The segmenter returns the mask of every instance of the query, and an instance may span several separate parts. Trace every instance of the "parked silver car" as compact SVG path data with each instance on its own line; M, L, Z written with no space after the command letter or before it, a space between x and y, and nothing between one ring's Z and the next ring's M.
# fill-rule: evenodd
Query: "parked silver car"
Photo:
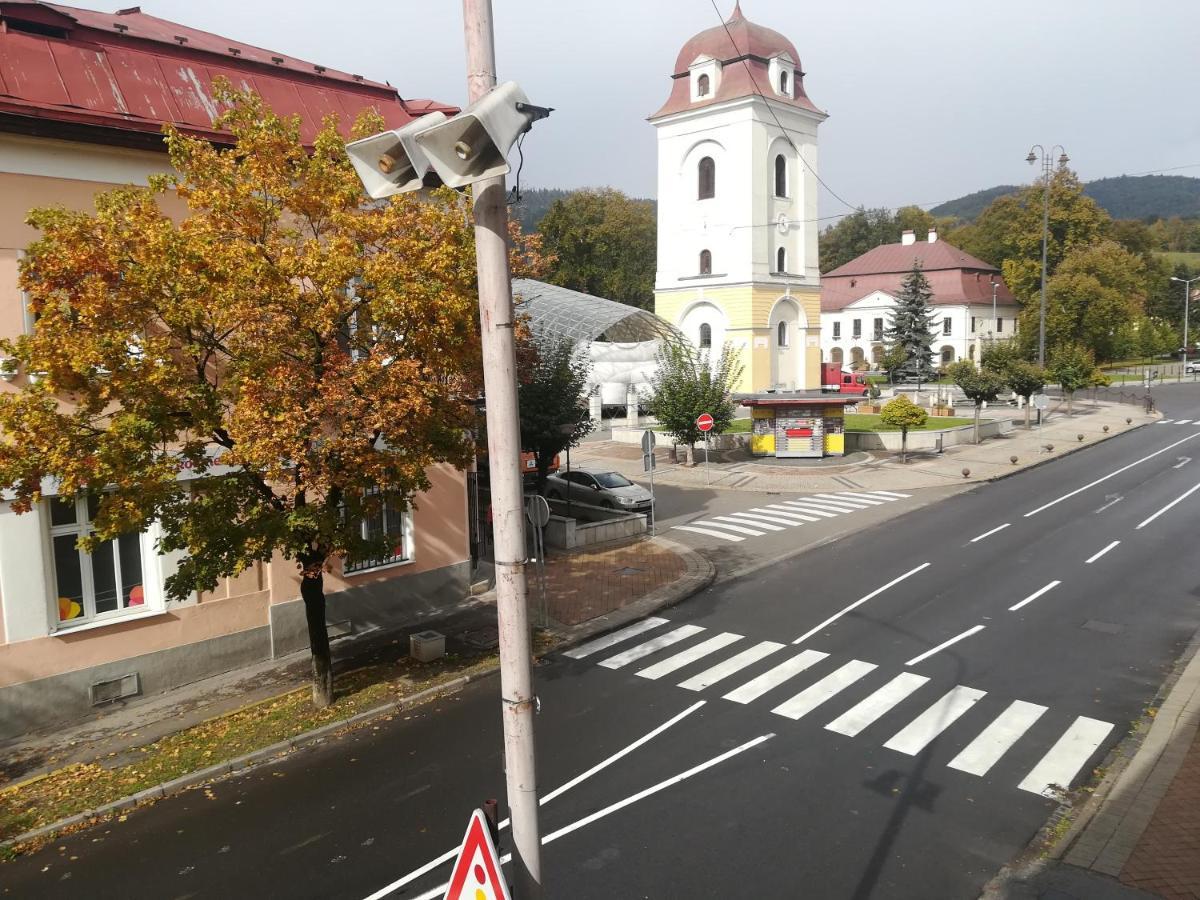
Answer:
M646 489L633 483L618 472L587 469L574 469L547 478L547 497L551 499L564 500L569 496L573 502L634 511L648 510L651 505L651 495Z

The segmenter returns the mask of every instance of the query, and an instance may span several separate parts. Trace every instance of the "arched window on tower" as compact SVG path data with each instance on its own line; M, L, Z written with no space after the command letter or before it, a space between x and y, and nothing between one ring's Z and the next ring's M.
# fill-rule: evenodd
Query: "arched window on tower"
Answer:
M712 329L710 323L702 323L699 328L699 347L702 349L710 349L712 345Z
M774 166L774 195L779 198L783 198L787 197L787 162L784 154L779 154L775 157Z
M698 199L712 199L715 195L715 164L712 158L705 156L698 163Z
M777 326L777 346L781 348L785 348L789 346L789 336L786 321L780 321Z
M787 258L786 249L782 247L777 249L776 260L776 273L783 273L787 272Z
M790 96L789 83L789 74L785 69L779 73L779 89L780 93L786 96Z
M699 255L699 275L708 275L712 274L712 261L711 252L707 249L703 249Z
M698 97L706 97L710 92L710 77L706 74L701 74L697 79L696 92Z

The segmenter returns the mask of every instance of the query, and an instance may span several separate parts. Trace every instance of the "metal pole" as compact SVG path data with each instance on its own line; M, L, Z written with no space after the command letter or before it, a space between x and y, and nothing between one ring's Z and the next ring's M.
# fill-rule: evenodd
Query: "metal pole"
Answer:
M532 685L531 646L527 602L526 565L512 294L508 264L506 190L503 175L475 183L473 198L483 362L492 492L505 775L512 827L514 877L517 895L523 900L540 900L542 894L540 841L534 735L535 698ZM463 0L468 96L472 102L489 93L496 84L492 0Z
M650 455L651 458L650 463L649 476L651 500L650 515L650 532L652 536L655 535L656 521L656 514L654 488L654 474L655 462L654 451L652 447Z
M708 433L705 431L705 460L706 480L706 484L711 484L711 478L709 466L709 444Z
M1046 310L1046 290L1048 243L1048 222L1050 191L1051 183L1050 155L1043 150L1044 196L1041 282L1040 299L1039 324L1039 340L1038 363L1039 367L1045 367L1045 332Z

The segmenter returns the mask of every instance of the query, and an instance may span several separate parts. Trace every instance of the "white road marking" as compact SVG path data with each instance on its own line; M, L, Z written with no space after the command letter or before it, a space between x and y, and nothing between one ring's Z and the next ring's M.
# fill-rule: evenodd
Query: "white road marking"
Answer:
M799 644L827 626L835 622L843 616L887 590L931 565L929 562L925 562L861 598L827 619L798 638L794 640L792 644Z
M877 505L882 505L888 501L879 498L875 498L852 492L839 492L835 494L819 494L815 496L827 497L842 502L855 502L872 506Z
M1059 497L1025 514L1025 517L1030 517L1116 476L1136 466L1195 438L1200 437L1199 431L1139 459L1085 485Z
M543 837L540 843L544 846L579 829L665 789L680 783L774 737L774 733L768 733L738 746L692 768L601 809ZM447 882L416 897L412 900L434 900L443 896L449 885ZM377 892L366 900L376 900L391 892L390 888L381 893ZM500 864L504 865L511 861L512 853L507 853L500 857Z
M1107 502L1101 507L1096 510L1096 514L1102 512L1124 499L1122 495L1106 495ZM1112 499L1107 499L1111 497Z
M886 748L910 755L918 754L943 731L986 695L985 691L959 685L955 687L884 744Z
M888 496L896 498L911 498L909 494L881 490L871 491L870 493L879 495Z
M970 543L974 543L980 541L1009 527L1011 523L1005 523L970 540Z
M720 633L700 643L637 672L638 676L652 680L656 680L662 677L701 659L706 656L742 639L742 635L731 633Z
M1175 420L1169 419L1163 419L1155 424L1161 425L1170 424Z
M875 664L858 660L852 660L833 672L773 709L773 713L792 719L797 720L877 668Z
M817 521L821 518L835 518L838 514L823 510L807 507L790 502L786 502L783 504L773 504L768 508L779 511L786 511L790 514L811 522Z
M743 526L716 521L712 519L699 520L698 524L702 526L721 529L728 529L734 532L751 536L761 536L767 532L753 529Z
M601 661L599 665L612 669L620 668L628 664L658 651L688 638L704 630L701 626L686 624L667 633Z
M1085 564L1090 564L1099 559L1119 544L1120 540L1114 540L1105 547L1086 560L1085 559Z
M1188 424L1193 420L1187 419L1179 419L1174 422L1174 424L1179 424L1181 425Z
M1055 744L1020 783L1018 787L1023 790L1049 797L1055 796L1054 786L1067 789L1079 771L1113 729L1112 724L1082 716L1077 718Z
M706 701L700 700L667 721L582 773L581 773L539 799L539 805L544 805L642 746L680 721L704 706ZM379 900L456 857L460 849L457 845L450 850L371 895L365 900ZM510 819L506 818L498 823L498 829L504 829L510 825Z
M696 691L703 690L781 649L786 645L771 641L763 641L712 667L682 682L678 686L685 689Z
M816 522L820 519L810 516L804 515L790 508L775 505L775 506L763 508L755 508L752 512L761 513L765 515L777 516L783 520L787 520L799 524L806 522Z
M977 625L915 657L906 662L905 665L909 667L914 666L944 649L966 638L983 630L987 626Z
M675 530L682 530L690 532L723 539L732 542L740 542L745 540L745 538L730 534L724 533L711 529L687 525L671 526Z
M857 498L869 502L873 501L877 503L881 501L886 502L893 502L898 498L890 496L877 496L873 493L844 492L844 495L853 498Z
M788 505L803 508L807 511L813 511L822 510L826 513L833 515L838 515L852 512L856 509L840 505L831 504L826 501L808 500L801 501L785 501Z
M828 653L812 650L806 650L796 656L724 695L724 699L743 704L747 704L757 699L767 692L827 657Z
M867 504L855 501L837 499L833 495L823 494L813 495L811 499L806 498L803 502L814 503L830 508L837 509L841 509L845 511L853 511L868 508Z
M1008 611L1016 611L1040 597L1060 584L1061 580L1055 580L1040 589L1014 605L1008 608Z
M1179 457L1179 463L1171 468L1175 469L1179 469L1188 464L1193 459L1190 457Z
M1136 530L1140 529L1147 525L1195 492L1200 489L1200 483L1199 483L1156 512L1148 518L1136 526Z
M855 706L825 726L826 729L848 736L854 737L911 694L929 681L928 677L912 673L902 673Z
M731 513L729 517L753 525L759 525L775 531L782 531L800 524L799 522L781 517L771 518L766 515L747 512Z
M580 659L642 633L653 629L667 623L667 619L659 617L650 617L641 621L574 648L565 652L565 656L576 659Z
M748 518L741 518L735 512L727 516L713 516L713 522L728 522L742 526L753 526L756 528L765 528L770 532L784 532L788 529L765 522L757 522L753 521Z
M952 768L979 776L984 775L1021 736L1047 711L1047 707L1018 700L1012 703L947 765Z

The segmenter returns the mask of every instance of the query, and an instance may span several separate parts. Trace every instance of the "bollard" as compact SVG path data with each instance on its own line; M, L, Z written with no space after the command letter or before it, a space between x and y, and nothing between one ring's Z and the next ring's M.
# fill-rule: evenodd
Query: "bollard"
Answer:
M1014 455L1013 455L1011 456L1010 457L1010 462L1015 465L1018 461L1018 456Z
M969 477L970 473L970 472L969 468L963 468L962 470L962 474L964 478Z
M1109 425L1104 425L1103 427L1103 431L1104 433L1108 433L1110 429Z
M1077 435L1077 440L1081 442L1084 440L1084 436L1082 433L1078 434Z
M1132 420L1131 418L1127 417L1125 420L1127 425L1130 424L1131 424Z

